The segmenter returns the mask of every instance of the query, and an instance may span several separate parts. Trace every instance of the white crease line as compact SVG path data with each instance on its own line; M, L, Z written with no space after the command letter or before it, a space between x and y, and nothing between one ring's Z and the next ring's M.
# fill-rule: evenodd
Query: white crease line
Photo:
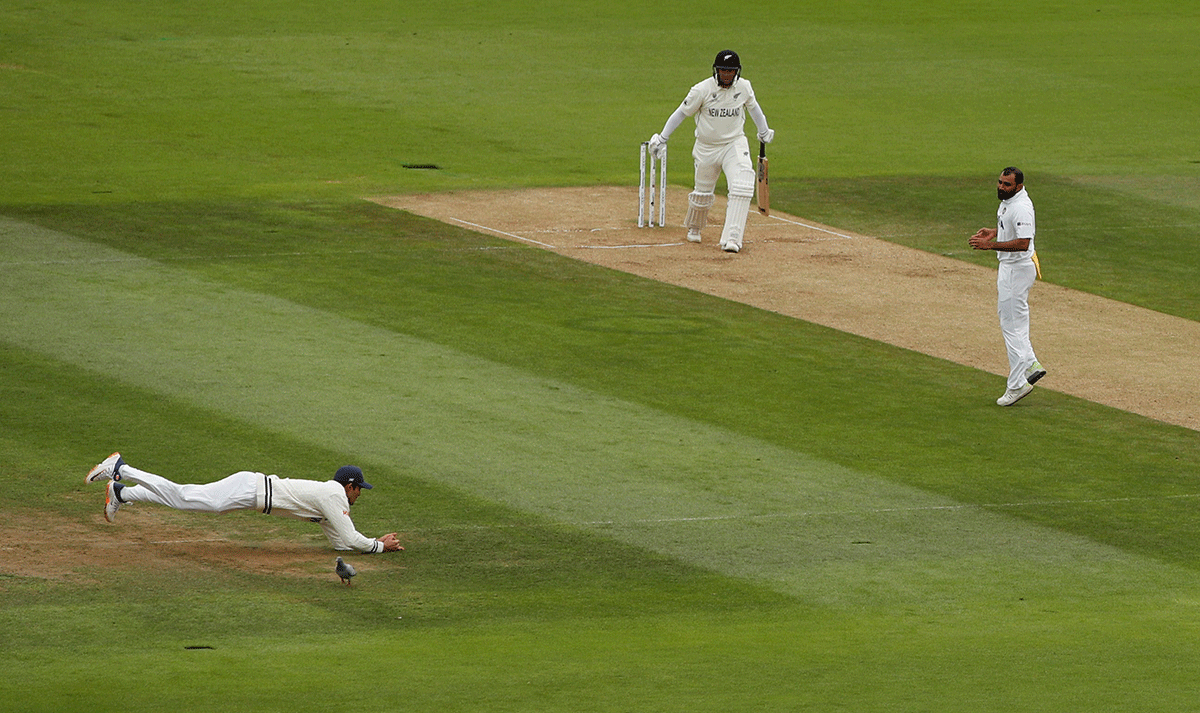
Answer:
M463 220L451 217L449 219L458 223L481 230L491 232L515 239L527 242L548 248L556 248L556 246L544 243L517 235L486 226L480 225Z
M855 237L801 222L787 219L776 215L771 215L771 219L780 221L833 235L841 239L854 240Z
M688 243L680 242L675 243L655 244L642 244L620 245L605 246L599 245L579 245L574 247L580 249L611 249L642 248L667 247L686 245Z
M567 246L556 246L497 229L456 218L449 218L453 221L471 227L552 249L565 249L573 247L579 249L614 249L666 247L684 245L687 243L643 244L604 246L587 245ZM542 232L559 232L557 231L538 231Z

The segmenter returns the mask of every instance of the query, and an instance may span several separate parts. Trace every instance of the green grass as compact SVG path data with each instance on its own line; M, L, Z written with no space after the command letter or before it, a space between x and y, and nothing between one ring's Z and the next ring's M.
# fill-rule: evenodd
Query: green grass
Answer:
M1048 391L1000 413L993 405L996 377L727 301L609 271L369 204L363 195L486 187L630 183L634 145L657 129L722 46L738 49L779 138L772 148L773 202L788 212L984 265L995 257L964 250L965 235L992 221L997 169L1021 164L1039 211L1039 250L1050 281L1195 320L1199 166L1193 138L1199 14L1179 4L767 3L731 27L727 7L523 2L492 4L165 3L110 2L16 3L0 13L0 503L21 522L45 521L31 546L7 545L1 560L55 563L81 539L102 547L139 535L145 522L132 507L112 527L98 520L99 490L81 484L86 469L117 447L138 467L204 482L246 468L319 479L344 462L359 462L378 486L354 507L360 530L405 532L408 552L366 560L352 589L332 579L332 554L311 525L247 513L211 518L156 511L170 526L204 528L256 550L297 542L299 575L220 566L178 554L163 568L143 560L164 553L153 543L126 547L121 565L75 563L58 579L0 571L0 660L13 674L0 683L0 709L23 710L331 710L585 710L1190 711L1197 681L1198 434ZM689 182L687 160L672 162L672 182ZM684 156L688 126L672 143Z
M28 474L5 495L14 500L48 476L117 445L143 468L205 480L245 466L322 478L321 464L362 461L382 485L358 507L357 522L370 533L401 526L417 544L353 590L369 602L343 623L334 591L315 585L227 575L205 605L190 577L137 572L100 585L50 587L20 578L11 583L23 620L43 622L39 603L95 588L86 597L151 595L125 604L133 621L154 621L155 636L117 646L179 649L200 639L222 650L273 642L272 627L304 633L332 624L378 633L382 621L457 632L467 647L504 645L469 631L495 625L503 642L540 626L563 673L542 659L505 674L449 668L447 685L516 685L511 677L541 671L551 687L583 686L599 701L614 683L599 682L577 645L577 627L652 627L710 637L694 618L743 619L748 629L679 659L675 640L619 638L642 653L630 673L672 658L661 679L635 677L618 701L659 700L648 688L682 678L743 636L770 648L869 616L881 630L902 629L909 653L946 647L944 627L1002 649L992 632L1028 622L1024 601L1036 602L1049 627L1083 589L1095 600L1064 636L1077 646L1112 645L1095 617L1167 610L1184 617L1193 591L1196 537L1191 521L1196 435L1051 393L1018 412L1038 461L978 439L975 424L990 419L990 376L727 302L606 271L361 203L339 211L327 206L210 209L176 205L169 209L185 232L142 231L109 209L67 212L83 240L40 229L13 228L4 250L24 277L8 289L6 368L45 405L35 418L22 417L20 398L5 398L7 422L27 422L5 448L30 453ZM97 496L72 479L57 510L70 518L93 519ZM723 684L681 688L666 709L722 699ZM993 685L1021 671L972 657L964 663ZM767 678L752 688L766 690L782 670L742 656L737 665ZM776 692L787 701L845 693L848 682L832 675L825 693ZM1187 627L1155 645L1153 661L1186 645ZM205 246L186 237L210 220L224 239ZM891 666L905 650L880 651L863 639L863 654ZM69 622L102 620L106 612L67 606ZM897 380L926 407L916 412L893 392ZM739 380L722 379L722 364L741 353ZM216 521L239 539L254 521ZM913 680L903 677L873 704L901 695ZM758 621L797 620L768 636ZM265 235L258 255L246 253L251 235ZM76 635L85 642L96 636L94 623ZM109 244L160 256L150 261ZM275 519L258 525L279 536ZM191 244L171 257L165 246ZM282 535L303 536L299 522Z
M93 197L97 200L208 195L353 195L384 190L629 182L636 145L660 126L691 84L704 77L719 44L737 47L779 136L772 150L780 176L828 177L978 175L986 179L1011 162L1036 175L1164 176L1196 179L1200 157L1187 129L1196 110L1197 57L1186 42L1200 22L1195 10L1164 0L1130 7L1084 3L990 5L937 2L763 3L755 11L764 21L730 24L716 5L661 8L619 3L599 14L591 3L525 1L481 9L476 2L409 3L401 13L381 2L331 9L325 2L244 2L234 17L197 3L172 3L147 14L134 2L26 4L4 10L3 82L9 90L1 158L13 180L7 194L13 200ZM689 180L686 160L671 169L674 181ZM404 170L402 165L433 163L439 171ZM674 143L687 145L686 128ZM1038 15L1036 32L1025 20Z

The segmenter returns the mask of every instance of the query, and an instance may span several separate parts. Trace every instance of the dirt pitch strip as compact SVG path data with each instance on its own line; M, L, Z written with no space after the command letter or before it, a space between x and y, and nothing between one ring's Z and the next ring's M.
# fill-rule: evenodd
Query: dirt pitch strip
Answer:
M687 243L682 225L688 189L671 186L667 196L667 228L636 228L637 192L635 187L576 188L482 191L394 196L372 199L377 203L548 250L576 259L729 299L1001 375L1007 375L1007 363L995 311L995 271L773 211L769 218L752 209L741 254L724 254L717 245L726 205L719 195L700 244ZM1033 342L1049 374L1036 388L1054 390L1200 431L1200 324L1039 281L1031 295ZM946 248L964 250L967 236L980 225L963 226L962 244ZM1043 256L1042 270L1053 273L1053 257ZM1004 380L996 379L996 397L1004 391Z

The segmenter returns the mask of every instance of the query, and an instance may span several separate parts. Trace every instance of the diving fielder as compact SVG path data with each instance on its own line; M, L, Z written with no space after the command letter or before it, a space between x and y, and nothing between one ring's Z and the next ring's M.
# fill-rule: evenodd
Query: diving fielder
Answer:
M720 245L725 252L738 253L742 247L744 230L755 185L756 175L744 129L745 115L749 114L757 128L759 142L770 143L775 135L757 102L750 82L742 77L740 60L736 52L725 49L717 54L711 77L693 86L682 103L667 120L661 131L650 138L650 148L658 157L672 134L689 115L695 118L695 143L693 149L695 172L694 190L690 195L685 221L690 242L700 242L709 209L713 204L715 187L721 172L725 173L728 189L728 204Z
M117 512L125 503L148 502L184 511L218 513L253 509L263 513L304 519L319 524L334 549L370 554L404 550L394 532L378 538L366 537L357 531L348 512L364 490L374 487L365 481L361 468L351 465L341 466L330 481L323 482L286 478L249 471L241 471L218 481L205 484L179 484L157 475L134 468L125 463L118 451L97 465L87 475L85 481L91 483L106 482L105 519L112 523Z

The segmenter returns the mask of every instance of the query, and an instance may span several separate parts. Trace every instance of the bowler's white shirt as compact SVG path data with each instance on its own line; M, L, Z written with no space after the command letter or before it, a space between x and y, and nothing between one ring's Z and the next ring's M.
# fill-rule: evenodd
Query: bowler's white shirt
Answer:
M1030 259L1034 251L1034 239L1036 230L1034 206L1025 189L1023 188L1011 198L1001 201L997 213L997 233L996 242L1004 242L1020 239L1029 239L1028 250L1018 252L996 251L1000 262L1019 262Z

